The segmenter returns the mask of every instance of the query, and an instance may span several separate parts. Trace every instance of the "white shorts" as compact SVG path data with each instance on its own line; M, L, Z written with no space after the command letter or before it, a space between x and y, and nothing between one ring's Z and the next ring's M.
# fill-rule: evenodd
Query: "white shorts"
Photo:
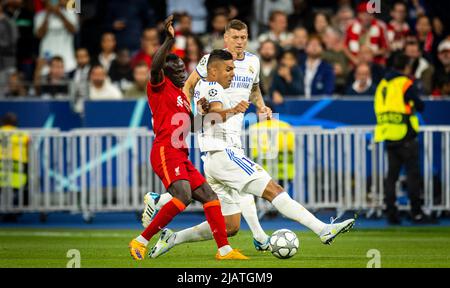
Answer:
M223 151L208 152L204 158L204 168L206 179L209 184L218 197L221 202L222 214L225 216L241 213L240 204L240 197L246 193L261 197L265 189L272 178L262 167L246 157L242 149L232 148L228 148Z

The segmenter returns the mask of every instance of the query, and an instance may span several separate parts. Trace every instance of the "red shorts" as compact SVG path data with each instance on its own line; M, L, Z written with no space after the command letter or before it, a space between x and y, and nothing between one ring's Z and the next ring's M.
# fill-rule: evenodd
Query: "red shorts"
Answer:
M171 184L179 180L185 180L189 181L192 192L206 182L204 176L199 172L188 158L188 154L181 150L173 148L172 146L159 144L154 144L152 148L150 160L151 160L151 164L154 171L162 181L167 190Z

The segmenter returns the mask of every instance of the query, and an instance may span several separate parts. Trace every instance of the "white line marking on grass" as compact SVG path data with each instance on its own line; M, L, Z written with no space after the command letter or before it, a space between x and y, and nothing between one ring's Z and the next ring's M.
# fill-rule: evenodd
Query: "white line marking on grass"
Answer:
M105 233L73 232L66 232L44 231L0 231L0 237L59 237L82 238L127 238L128 236L123 234L117 233Z

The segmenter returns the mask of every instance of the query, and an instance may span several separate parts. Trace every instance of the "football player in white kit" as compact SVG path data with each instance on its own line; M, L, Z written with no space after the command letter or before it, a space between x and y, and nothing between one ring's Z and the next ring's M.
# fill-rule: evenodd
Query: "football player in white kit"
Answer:
M235 235L239 229L241 212L251 228L255 241L255 247L259 250L267 250L269 247L267 235L261 227L258 220L253 195L264 198L273 204L281 214L306 226L319 236L321 241L325 244L330 244L337 235L347 231L353 226L355 219L350 219L340 223L324 224L300 204L292 199L284 189L274 181L268 173L257 164L244 155L241 142L241 133L244 114L240 113L248 100L253 100L258 112L271 118L271 110L265 106L258 86L259 78L259 59L254 55L244 51L247 40L247 27L242 21L232 20L227 27L224 39L229 50L235 54L234 69L234 77L229 88L224 90L217 82L224 82L225 71L220 72L209 60L209 54L202 59L197 67L197 72L192 73L187 82L196 77L195 73L200 77L196 84L194 94L196 102L205 96L210 105L206 118L211 117L205 121L203 132L198 137L201 151L207 153L204 158L204 168L207 180L219 197L229 236ZM212 233L208 224L204 222L196 226L175 233L168 229L164 229L159 240L150 253L150 257L155 258L165 253L174 246L182 243L206 240L212 239ZM211 119L216 119L217 124L211 125ZM245 216L250 216L250 220ZM189 87L184 86L190 91Z

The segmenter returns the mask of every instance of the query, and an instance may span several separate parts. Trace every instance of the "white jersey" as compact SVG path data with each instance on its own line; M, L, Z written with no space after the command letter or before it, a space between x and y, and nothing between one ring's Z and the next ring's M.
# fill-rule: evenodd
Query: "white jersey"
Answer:
M203 152L224 150L229 147L241 147L241 130L242 122L241 113L230 117L224 122L220 119L216 120L214 125L211 125L211 120L215 120L213 118L209 119L204 118L204 125L201 132L198 133L198 139L200 150ZM210 102L221 102L223 106L223 109L232 109L231 99L225 95L225 91L219 83L215 82L209 82L203 79L201 79L196 85L194 91L194 104L203 97ZM217 117L217 115L209 114L210 115L205 117Z
M227 107L223 101L225 110L236 106L240 101L248 101L254 84L258 84L260 80L259 78L260 70L260 62L257 56L248 52L244 52L244 59L234 61L235 68L234 72L235 74L230 86L230 87L224 90L224 98L227 102ZM244 114L241 113L227 120L226 127L227 135L232 135L233 141L227 144L232 144L233 147L241 148L242 144L240 139L243 127ZM200 61L196 68L197 73L204 79L207 77L207 65L209 57L207 53ZM239 141L235 140L235 135L239 136Z

